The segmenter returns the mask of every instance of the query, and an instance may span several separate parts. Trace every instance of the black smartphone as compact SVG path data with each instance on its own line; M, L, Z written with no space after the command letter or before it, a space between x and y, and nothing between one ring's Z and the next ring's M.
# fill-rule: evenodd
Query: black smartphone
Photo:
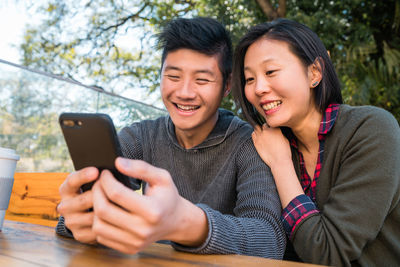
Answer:
M131 178L120 173L115 166L115 159L119 156L123 156L120 146L118 137L112 120L107 114L97 113L62 113L59 117L59 123L61 127L75 170L79 170L85 167L92 166L97 167L100 173L103 169L107 169L112 172L116 179L126 186L135 190L139 189L140 185L140 180L131 181ZM82 191L90 190L94 182L82 185Z

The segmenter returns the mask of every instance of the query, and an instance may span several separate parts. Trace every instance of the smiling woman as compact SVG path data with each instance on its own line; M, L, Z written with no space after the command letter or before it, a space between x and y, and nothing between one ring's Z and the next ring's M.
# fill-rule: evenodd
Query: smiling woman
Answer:
M400 234L397 227L400 217L400 131L397 121L389 112L372 106L354 107L343 104L339 81L330 58L321 40L305 25L286 19L280 19L254 26L240 41L235 51L233 92L236 100L255 129L252 135L253 142L259 155L271 169L278 191L283 211L281 218L289 240L285 255L286 259L293 259L320 264L339 266L397 266L400 262Z
M319 116L315 105L310 105L309 100L311 99L309 87L310 83L321 80L321 73L312 64L310 68L305 68L301 60L296 56L289 52L290 46L285 42L266 39L260 39L248 47L244 61L245 91L246 98L252 103L259 113L264 115L269 126L273 127L284 126L295 128L303 123L302 117L312 116ZM295 79L292 78L293 73L304 73L304 75L300 75ZM277 112L282 109L282 112Z

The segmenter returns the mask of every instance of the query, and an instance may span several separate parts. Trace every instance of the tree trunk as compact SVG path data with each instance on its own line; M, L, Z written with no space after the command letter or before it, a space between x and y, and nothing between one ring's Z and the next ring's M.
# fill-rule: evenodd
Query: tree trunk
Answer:
M275 10L270 0L256 0L256 1L262 10L266 17L270 20L272 20L281 17L285 17L286 13L286 0L279 0L278 8L276 9Z

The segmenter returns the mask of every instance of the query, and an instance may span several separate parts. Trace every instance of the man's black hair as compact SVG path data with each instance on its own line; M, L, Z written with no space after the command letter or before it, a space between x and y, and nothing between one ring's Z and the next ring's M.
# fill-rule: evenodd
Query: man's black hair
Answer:
M165 26L160 34L158 34L158 47L163 50L162 54L161 69L168 54L179 49L189 49L211 56L215 55L218 57L219 67L223 77L223 87L224 89L232 70L232 46L230 37L228 32L222 24L215 19L204 17L197 17L195 18L179 18L172 20Z

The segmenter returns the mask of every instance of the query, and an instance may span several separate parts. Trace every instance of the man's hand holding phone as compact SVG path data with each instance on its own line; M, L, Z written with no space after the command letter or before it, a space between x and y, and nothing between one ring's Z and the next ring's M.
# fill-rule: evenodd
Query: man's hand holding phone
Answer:
M132 160L118 157L115 165L120 172L128 176L139 178L147 183L144 196L124 186L107 170L102 171L99 179L92 188L94 214L93 231L96 236L97 242L125 253L134 254L141 250L151 243L160 240L170 240L187 246L198 246L204 242L208 233L208 225L205 213L201 209L179 195L170 175L166 170L155 167L141 160Z
M155 167L141 160L132 160L123 158L117 135L111 119L107 114L64 113L60 115L59 121L76 171L70 174L60 188L61 201L56 210L64 217L65 226L72 232L75 239L84 243L93 243L97 242L120 251L131 254L138 252L151 243L160 240L169 240L188 246L197 246L203 243L207 236L208 230L207 218L203 210L180 196L170 175L166 170ZM140 188L140 179L147 183L145 196L131 190ZM138 180L130 177L137 177Z
M99 171L93 167L89 167L70 173L59 189L59 192L61 197L61 201L57 207L57 211L64 217L66 227L72 232L75 239L84 243L96 243L96 236L92 229L93 223L94 211L87 211L93 207L93 191L89 190L81 193L81 186L90 182L94 182L99 176Z
M130 189L117 180L109 170L103 170L100 175L97 168L87 167L71 173L60 187L61 201L56 210L64 217L66 227L72 232L75 239L84 243L99 243L122 252L132 254L139 252L151 243L160 240L170 240L188 246L197 246L203 243L207 236L208 226L206 215L201 209L179 195L170 175L166 170L155 167L141 160L133 160L122 158L116 158L116 168L122 173L129 176L137 177L147 183L146 194L142 195ZM81 186L90 182L94 182L93 189L82 192Z

